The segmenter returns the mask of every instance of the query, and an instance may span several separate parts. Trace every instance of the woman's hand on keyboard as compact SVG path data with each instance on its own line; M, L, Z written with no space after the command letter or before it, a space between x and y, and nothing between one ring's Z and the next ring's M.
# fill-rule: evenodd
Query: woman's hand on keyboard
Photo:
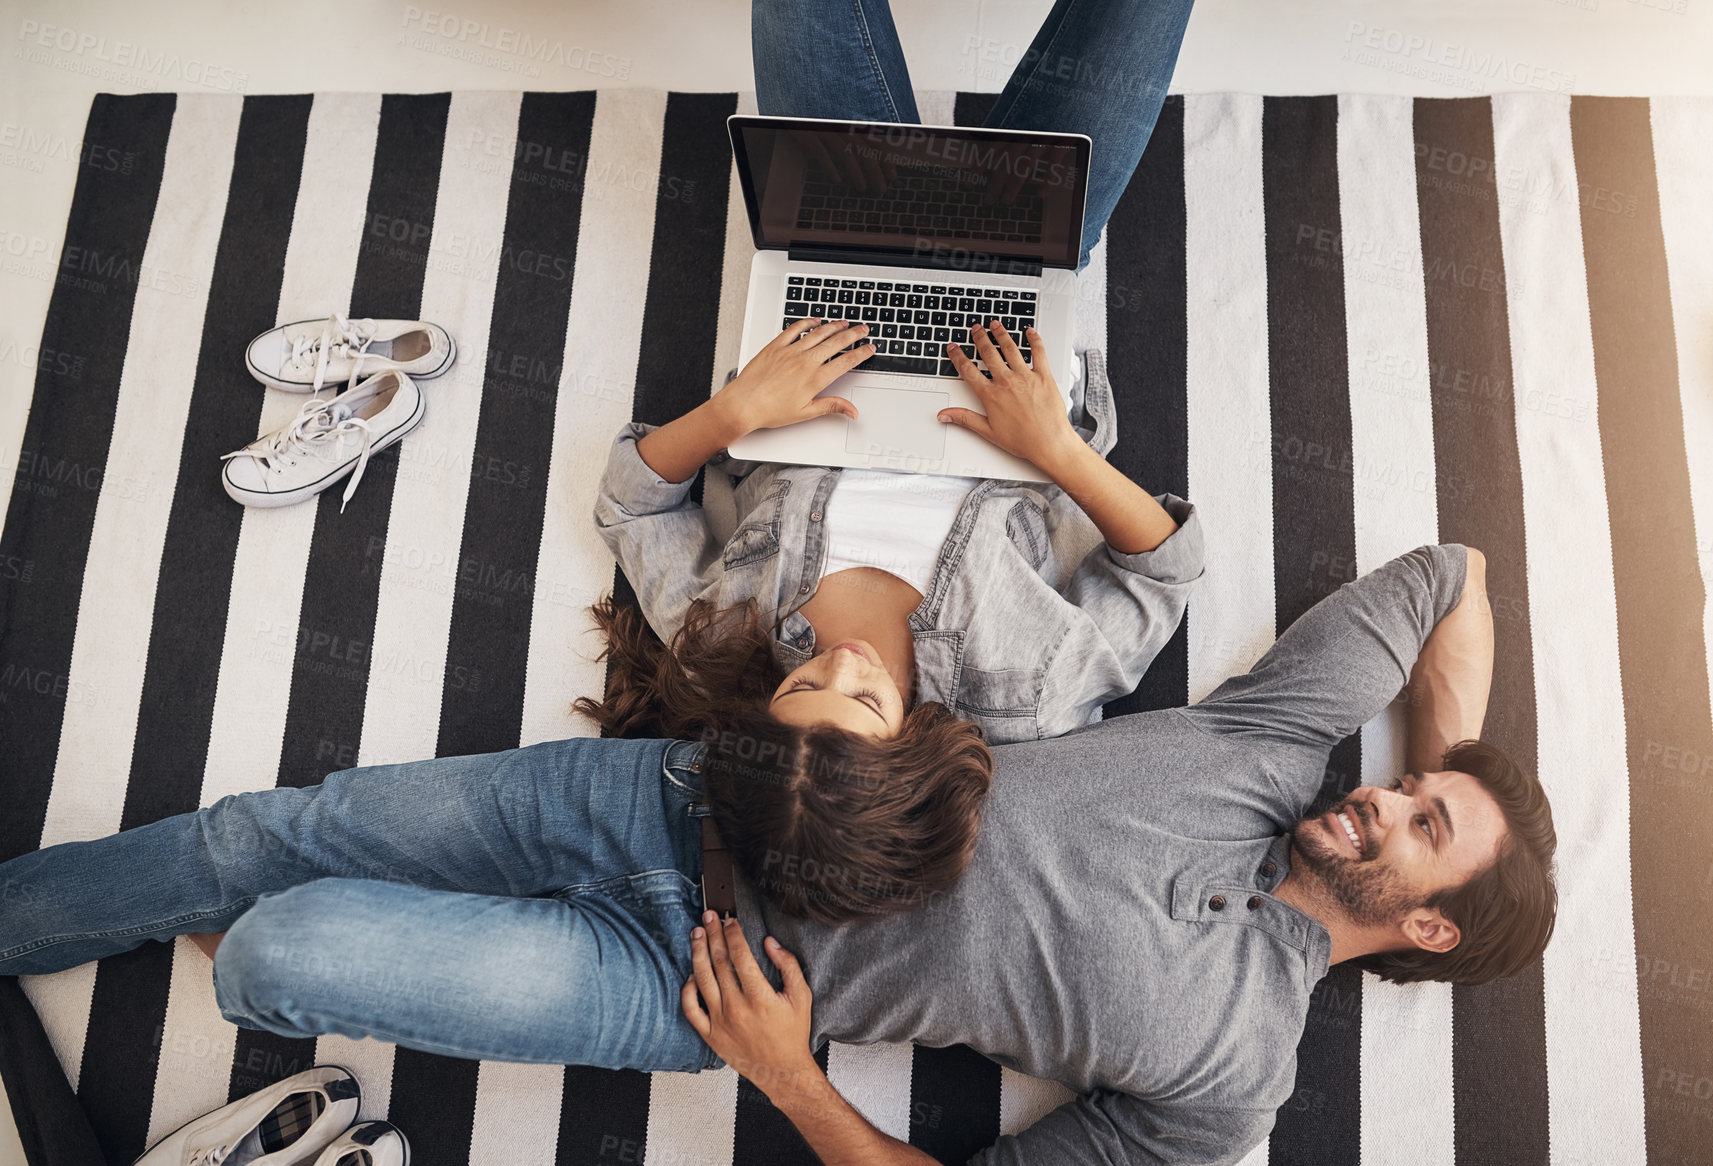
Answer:
M715 395L713 402L720 406L732 427L747 433L757 429L773 428L835 413L855 418L858 410L847 400L838 396L816 397L839 376L862 363L876 350L866 340L869 326L841 320L822 322L812 319L794 324L761 349L732 382Z
M962 380L974 390L986 414L955 407L940 410L940 421L966 428L1013 455L1024 458L1051 475L1052 463L1083 444L1069 423L1064 400L1048 366L1045 347L1033 326L1026 331L1033 358L1033 368L1022 359L1016 343L998 320L992 320L989 328L971 327L971 336L978 357L986 364L992 378L982 372L958 344L946 344L946 352Z

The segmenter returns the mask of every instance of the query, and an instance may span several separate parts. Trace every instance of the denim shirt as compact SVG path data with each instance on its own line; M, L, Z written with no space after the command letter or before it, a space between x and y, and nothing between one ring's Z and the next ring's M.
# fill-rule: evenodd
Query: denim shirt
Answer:
M1174 494L1155 496L1180 527L1153 551L1120 554L1099 538L1091 520L1053 484L988 479L971 490L961 504L920 605L908 616L914 643L917 700L941 702L957 715L977 723L993 744L1053 737L1096 720L1102 703L1130 692L1178 625L1192 589L1203 573L1204 542L1195 508ZM735 476L736 531L721 545L690 495L692 482L666 483L636 454L636 442L656 426L630 422L615 437L594 507L597 527L631 582L651 628L669 641L695 598L705 598L721 609L755 599L763 617L776 619L775 656L788 672L815 655L815 632L800 609L818 589L826 548L825 511L842 471L837 468L739 461L722 451L708 462ZM1117 440L1116 415L1101 351L1086 352L1083 401L1072 417L1079 435L1103 457ZM1094 543L1063 583L1056 545L1078 541Z

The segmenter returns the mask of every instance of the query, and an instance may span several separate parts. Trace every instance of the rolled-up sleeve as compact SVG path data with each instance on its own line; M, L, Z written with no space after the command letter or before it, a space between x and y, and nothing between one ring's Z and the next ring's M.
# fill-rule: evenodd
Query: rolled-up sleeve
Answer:
M1036 722L1041 737L1057 736L1088 723L1100 705L1134 690L1143 674L1180 624L1190 595L1204 574L1205 544L1199 516L1192 504L1174 494L1162 494L1155 497L1179 527L1152 550L1129 554L1116 551L1105 541L1089 551L1060 593L1076 611L1071 631L1057 652L1044 684Z
M630 582L647 621L658 636L667 641L681 627L690 602L716 585L720 572L719 550L700 506L690 497L694 476L682 483L665 482L637 453L637 442L657 426L631 421L616 434L598 489L594 512L596 527Z
M1019 1134L1006 1136L969 1160L969 1166L1058 1166L1065 1163L1107 1163L1118 1166L1222 1166L1239 1161L1266 1137L1274 1122L1274 1111L1266 1109L1158 1104L1114 1091L1097 1091L1064 1104Z

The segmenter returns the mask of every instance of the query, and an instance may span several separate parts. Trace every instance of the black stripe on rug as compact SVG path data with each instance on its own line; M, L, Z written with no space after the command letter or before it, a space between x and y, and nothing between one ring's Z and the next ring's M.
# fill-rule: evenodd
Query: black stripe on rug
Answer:
M1609 503L1630 795L1630 855L1642 1046L1647 1156L1651 1163L1713 1164L1708 1098L1713 1091L1713 1012L1708 1009L1707 969L1713 968L1713 931L1705 925L1713 878L1707 839L1713 835L1713 717L1703 625L1706 591L1697 556L1677 352L1647 99L1572 97L1571 123L1589 293L1601 440Z
M71 657L98 497L111 442L138 278L95 279L98 270L140 273L160 189L176 97L171 93L128 96L94 96L83 140L134 157L131 170L80 165L38 354L65 354L67 361L39 360L0 546L0 734L8 773L6 814L0 816L0 862L34 850L41 844L67 700L79 698L70 678Z
M370 652L379 597L380 571L364 571L365 548L384 545L398 462L398 453L386 450L370 463L345 515L339 513L344 483L324 491L316 500L315 526L306 571L277 785L299 787L317 785L331 772L356 765L370 670ZM362 239L350 299L350 316L414 319L419 315L450 94L383 96ZM316 1064L316 1037L298 1038L240 1026L236 1033L235 1064L248 1066L242 1088L235 1081L232 1100L255 1090L255 1082L292 1074ZM329 288L329 312L338 293ZM408 231L393 231L400 221L409 225ZM341 383L323 393L344 392Z
M1169 492L1188 498L1188 350L1187 215L1184 172L1184 102L1181 95L1166 98L1143 156L1107 224L1107 365L1118 418L1119 441L1107 459L1151 494ZM1189 612L1147 670L1135 692L1104 705L1103 717L1181 706L1188 702L1188 625L1195 613Z
M665 108L661 161L640 340L632 420L663 425L701 404L711 386L720 288L722 281L731 157L724 121L736 108L736 94L669 94ZM651 1081L648 1073L569 1067L567 1073L557 1161L566 1165L599 1160L614 1139L636 1148L638 1162L645 1156ZM614 566L614 603L636 608L636 597L621 568ZM695 198L678 197L685 189L706 192Z
M119 829L128 829L199 808L224 638L207 630L225 626L242 513L218 483L218 455L254 441L261 407L261 389L246 373L241 355L250 339L275 323L311 103L310 97L251 97L244 100L221 235L216 251L189 414L197 423L187 426L162 551L130 771ZM100 1056L86 1056L78 1087L109 1156L126 1160L145 1149L170 982L173 943L150 943L99 962L87 1031L99 1040ZM232 1086L243 1094L275 1078L241 1086L242 1068L235 1062Z
M909 1130L910 1144L949 1166L965 1162L991 1145L1000 1137L1002 1073L1000 1065L962 1044L938 1048L917 1045L913 1048Z
M735 93L672 93L668 95L662 146L661 171L637 371L633 420L661 425L687 413L707 399L713 380L732 160L724 120L737 110ZM672 197L685 189L697 191L696 198Z
M1494 616L1495 654L1491 694L1482 735L1532 772L1537 763L1537 721L1529 614L1521 468L1517 441L1505 276L1496 188L1487 183L1444 183L1429 169L1432 160L1453 155L1487 160L1486 173L1494 173L1493 109L1489 98L1416 100L1413 108L1440 539L1478 547L1487 558L1487 586ZM1539 961L1517 977L1453 991L1453 1068L1456 1156L1461 1163L1545 1163L1549 1150L1544 995Z
M1341 237L1337 160L1337 99L1330 96L1264 99L1262 161L1267 266L1269 382L1272 445L1276 632L1281 632L1312 606L1355 576L1354 486L1342 256L1313 246L1323 231ZM1333 967L1313 991L1297 1056L1296 1088L1291 1099L1279 1110L1269 1145L1273 1165L1357 1163L1360 1157L1361 975L1353 966ZM1333 748L1316 806L1338 800L1361 783L1359 736L1354 734Z
M484 380L471 465L484 465L489 458L545 467L551 459L557 397L554 384L506 377L494 370L519 358L529 367L561 368L576 260L583 190L562 180L564 166L580 166L587 157L595 103L593 91L523 94L489 334L490 360ZM531 474L525 487L512 478L472 475L468 488L446 656L491 678L478 689L460 688L456 671L448 669L443 684L437 756L458 756L517 748L520 742L534 590L549 474ZM465 1163L470 1152L480 1062L398 1047L395 1054L389 1117L408 1130L422 1166Z
M66 1078L63 1067L37 1013L16 976L0 977L0 1087L0 1104L8 1104L18 1145L28 1166L102 1166L106 1159L85 1111Z
M753 1164L757 1166L814 1166L821 1161L794 1126L748 1078L740 1077L737 1094L732 1163ZM829 1046L824 1044L813 1055L824 1074L827 1067Z

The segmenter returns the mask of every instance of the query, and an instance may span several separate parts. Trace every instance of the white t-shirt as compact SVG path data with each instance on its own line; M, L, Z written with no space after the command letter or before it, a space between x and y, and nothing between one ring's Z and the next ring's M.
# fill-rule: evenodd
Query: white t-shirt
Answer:
M926 595L939 553L965 496L981 479L969 477L845 469L826 505L827 554L822 578L852 567L874 567L895 575Z

